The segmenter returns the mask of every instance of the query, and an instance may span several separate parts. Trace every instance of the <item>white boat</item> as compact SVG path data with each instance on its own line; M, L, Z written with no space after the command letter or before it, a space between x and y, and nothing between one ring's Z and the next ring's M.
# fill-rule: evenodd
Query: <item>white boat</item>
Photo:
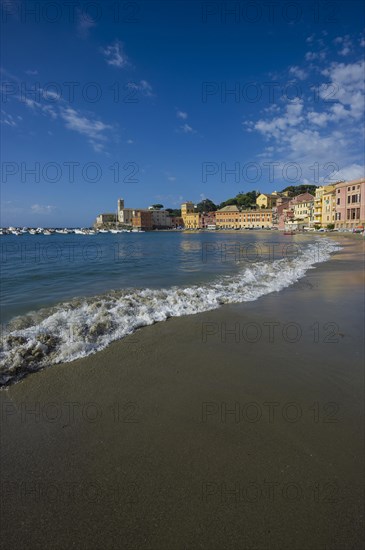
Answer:
M48 236L52 235L52 233L50 231L46 230L44 230L43 233L43 235Z
M85 230L79 229L74 229L74 233L77 234L85 235L83 234L85 234L84 231Z
M60 234L68 234L68 230L66 229L62 229L60 230L55 230L55 233Z
M34 235L37 234L36 230L34 229L30 229L29 232L30 235Z

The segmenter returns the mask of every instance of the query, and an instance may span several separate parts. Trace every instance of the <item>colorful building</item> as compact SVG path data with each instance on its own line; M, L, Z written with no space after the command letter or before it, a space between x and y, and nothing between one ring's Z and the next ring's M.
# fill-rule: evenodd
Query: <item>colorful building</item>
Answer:
M328 225L335 225L336 203L336 192L335 185L328 185L330 186L325 186L324 191L322 197L322 207L321 226L326 229Z
M132 218L132 225L134 229L142 230L147 231L153 229L153 221L152 212L143 208L142 210L134 210Z
M185 229L200 229L200 214L197 212L193 202L189 201L182 204L181 207L181 215L183 219Z
M212 211L214 212L203 213L201 214L200 221L200 227L203 229L210 228L211 228L216 225L216 212Z
M247 210L240 210L235 204L230 206L227 206L216 212L216 226L220 229L234 229L257 228L271 228L273 223L273 209Z
M310 221L310 226L318 226L326 228L328 224L334 223L335 213L335 200L334 196L335 192L335 184L331 184L329 185L321 186L316 189L314 200L313 212L312 217Z
M276 208L277 210L275 218L277 225L280 230L289 229L297 229L309 226L313 217L313 212L314 196L307 192L296 196L287 200L282 197L281 203Z
M231 206L226 206L220 210L216 211L216 224L217 228L222 229L240 229L240 223L239 210L236 205L229 205Z
M115 226L117 222L117 214L115 213L104 213L97 216L96 221L94 224L94 228L98 228L106 226L113 225Z
M184 222L182 217L180 216L172 216L171 219L172 228L176 229L179 228L183 228L184 226Z
M155 209L153 207L149 207L148 212L149 210L152 214L152 224L154 229L168 229L172 227L172 220L170 215L168 211L165 210Z
M360 179L344 182L339 182L335 184L335 227L339 229L352 229L363 228L365 225L365 178L360 178Z
M271 208L275 207L279 196L276 192L275 194L260 194L256 199L256 203L257 205L260 209L265 208Z
M306 197L304 200L298 201L290 205L292 211L292 215L288 216L285 222L285 229L303 229L310 226L311 221L313 218L314 198L311 194L310 197Z

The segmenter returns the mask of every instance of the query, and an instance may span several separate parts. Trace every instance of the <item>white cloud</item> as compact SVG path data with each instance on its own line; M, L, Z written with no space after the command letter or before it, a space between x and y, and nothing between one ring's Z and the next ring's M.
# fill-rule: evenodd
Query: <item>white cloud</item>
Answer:
M325 181L331 171L335 179L356 178L364 174L363 164L365 160L362 145L364 139L362 122L364 118L364 83L365 61L358 61L351 63L335 62L328 65L325 69L317 67L308 67L315 70L324 81L319 81L319 103L304 95L302 100L297 103L287 101L286 105L279 104L277 109L266 109L256 122L243 122L246 131L257 131L268 141L271 148L265 147L258 157L277 162L284 166L286 162L294 162L302 169L301 180L313 181L315 174L310 168L316 163L320 168L319 181ZM343 47L344 40L342 38L336 42ZM293 73L290 67L289 72ZM341 172L341 177L337 175Z
M39 214L44 215L48 215L52 213L56 208L55 206L49 205L45 205L35 204L31 206L31 213L39 215Z
M124 68L129 65L129 61L127 56L123 50L123 44L119 40L115 40L114 42L102 50L102 53L104 53L107 64L114 66L118 68Z
M281 135L290 127L296 126L302 122L303 118L302 114L303 106L302 102L292 102L287 105L285 111L282 116L275 117L271 120L260 120L254 124L254 128L266 137L273 137L280 140Z
M153 90L151 85L148 81L144 80L139 81L141 82L128 82L127 87L130 89L139 91L143 95L147 97L149 97L153 96Z
M53 107L49 105L45 105L32 99L31 99L24 97L19 100L23 103L28 107L34 111L34 112L38 110L41 113L55 120L58 116L56 111Z
M186 123L184 125L180 126L180 128L183 133L190 134L196 133L196 132L191 126Z
M341 46L341 50L338 51L339 55L344 56L349 55L352 51L353 45L349 35L347 35L343 37L340 36L335 38L333 42Z
M36 70L29 69L25 71L26 74L30 76L33 76L38 75L38 71Z
M305 58L307 61L320 60L320 61L325 59L326 57L326 52L324 51L315 52L311 51L309 51L305 54Z
M96 26L96 22L93 20L91 16L78 8L77 11L77 29L78 33L81 37L86 38L89 34L91 29Z
M93 120L82 115L74 109L69 107L61 110L61 116L66 123L65 127L87 137L95 152L101 152L104 148L104 142L108 140L105 132L112 129L112 126L106 124L99 120Z
M1 124L4 124L11 127L16 127L17 125L17 123L12 115L3 110L1 110Z
M289 73L292 74L300 80L304 80L306 79L308 75L307 74L304 70L299 67L295 66L293 66L289 68Z
M127 144L132 144L135 142L131 139L128 139L127 142Z
M344 180L349 181L363 177L364 177L364 167L359 164L353 163L341 169L336 173L336 177L340 180Z
M329 78L333 91L327 86L320 88L320 97L325 100L328 99L329 93L331 93L330 99L335 100L347 108L347 112L349 116L356 120L362 120L364 113L364 83L365 61L351 63L332 63L329 68L322 71L323 75ZM341 113L338 107L334 109L334 114Z
M182 111L178 110L176 114L177 118L179 118L185 120L189 117L188 116L187 113Z

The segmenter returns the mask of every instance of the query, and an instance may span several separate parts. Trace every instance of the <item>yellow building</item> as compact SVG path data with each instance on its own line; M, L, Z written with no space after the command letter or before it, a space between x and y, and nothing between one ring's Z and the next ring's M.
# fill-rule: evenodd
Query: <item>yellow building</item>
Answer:
M310 227L311 223L314 218L314 196L312 199L308 199L295 203L291 208L292 214L291 218L286 220L285 225L285 229L302 229L305 227Z
M198 229L200 226L200 214L195 211L195 207L193 202L189 201L188 202L181 204L181 216L183 219L185 229Z
M245 210L240 212L240 228L271 228L273 224L273 209L263 209L261 210Z
M187 229L198 229L200 226L200 214L198 213L191 213L184 216L183 215L184 227Z
M259 207L260 208L272 208L277 205L276 204L277 200L280 196L276 193L272 194L261 194L257 197L256 202L256 203Z
M227 206L216 212L216 227L222 229L233 229L256 228L261 228L272 227L273 209L247 210L240 211L236 205L230 205L232 206Z
M336 198L335 185L330 185L325 187L325 192L324 190L322 197L322 210L321 223L322 227L326 228L328 224L335 224L336 202Z
M329 223L333 223L335 219L335 184L318 187L316 190L314 201L313 213L311 221L311 225L316 225L326 227Z

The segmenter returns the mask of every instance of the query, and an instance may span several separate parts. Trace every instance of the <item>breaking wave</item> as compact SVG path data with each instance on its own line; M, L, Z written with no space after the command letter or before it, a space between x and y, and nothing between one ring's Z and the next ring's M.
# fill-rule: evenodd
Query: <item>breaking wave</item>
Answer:
M298 257L252 263L233 276L222 276L213 283L182 288L174 286L166 289L127 289L109 292L90 298L79 298L15 318L4 328L0 351L0 385L7 385L33 372L56 363L67 362L92 354L104 348L113 341L131 334L137 329L173 317L194 314L218 308L221 305L255 300L266 294L279 291L294 283L304 276L307 270L313 268L314 264L327 261L332 253L340 249L335 241L323 239L315 244L309 244Z

